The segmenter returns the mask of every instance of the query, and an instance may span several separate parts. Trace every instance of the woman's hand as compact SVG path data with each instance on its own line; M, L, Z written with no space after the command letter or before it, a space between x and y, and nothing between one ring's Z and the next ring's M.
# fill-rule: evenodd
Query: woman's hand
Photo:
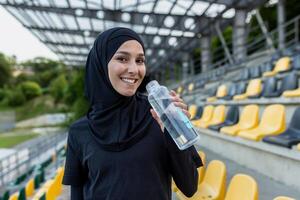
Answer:
M172 90L170 93L170 94L172 97L172 101L174 104L176 106L182 109L183 113L190 119L190 115L191 116L187 109L188 109L188 106L184 103L183 99L182 99L177 95L175 91ZM150 109L150 111L153 117L158 123L159 124L162 131L164 130L164 126L162 122L155 111L152 109Z

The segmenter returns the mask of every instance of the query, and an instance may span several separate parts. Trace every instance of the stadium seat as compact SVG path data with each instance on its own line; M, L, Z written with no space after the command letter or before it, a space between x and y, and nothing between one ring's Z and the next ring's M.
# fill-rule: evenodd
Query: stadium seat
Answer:
M263 64L260 66L261 73L266 73L264 72L272 71L273 70L273 66L271 62L267 62Z
M64 169L63 167L59 167L56 172L56 175L54 179L54 187L55 195L57 196L61 194L62 190L62 181L64 173Z
M234 125L221 128L220 132L230 135L235 136L240 131L250 129L257 126L257 125L259 121L259 107L256 105L249 105L245 106L242 112L238 123Z
M249 80L250 76L250 73L248 68L246 68L242 69L242 70L234 81L237 81L235 82L240 81L244 81Z
M277 81L275 77L271 77L267 79L264 82L262 93L261 97L262 96L266 98L268 98L279 97L281 95L279 90L278 89L277 85Z
M33 195L34 193L34 178L31 178L27 183L25 187L26 192L26 196L27 198Z
M226 192L225 200L258 200L258 186L255 180L250 176L243 174L237 174L232 178L228 187L227 194Z
M279 196L275 198L273 199L275 200L296 200L296 199L285 196Z
M275 104L273 105L267 106L262 115L261 121L258 126L251 129L246 130L238 132L238 136L242 137L243 138L252 140L257 141L261 140L263 137L271 135L277 135L281 133L285 130L286 123L285 118L286 113L285 112L285 108L283 105Z
M2 200L9 200L10 196L10 194L9 190L6 190L2 196L2 198L0 198Z
M247 98L256 97L261 93L262 87L261 79L253 79L251 80L250 80L248 85L247 88L246 92L244 94L236 95L232 98L235 100L242 100Z
M282 72L287 71L291 69L291 61L290 57L283 57L281 58L277 61L275 66L273 70L268 72L265 72L263 75L264 77L273 76L280 72Z
M297 148L300 152L300 142L297 146Z
M178 95L179 93L179 95L182 94L183 90L183 87L181 86L179 86L176 91Z
M216 93L216 96L214 96L207 98L207 102L212 102L218 99L218 98L222 98L222 97L226 96L227 93L227 89L226 85L222 84L224 85L219 86Z
M237 106L230 106L228 109L227 114L226 112L226 117L224 122L216 125L210 125L208 128L212 130L219 131L222 127L234 125L234 124L238 123L239 115L239 111Z
M299 124L300 118L300 107L298 107L295 111L293 115L290 123L289 126L286 131L285 130L282 134L274 136L270 136L263 138L263 141L269 143L285 147L290 148L294 145L300 143L300 122Z
M192 121L193 125L197 126L198 123L209 121L212 117L214 108L212 105L208 105L207 107L206 105L203 111L203 113L200 119L196 120L194 120Z
M283 94L284 97L292 98L293 97L300 97L300 88L297 88L299 89L285 91Z
M299 53L293 57L293 69L296 70L300 70L300 53Z
M218 160L213 160L208 165L205 173L204 178L200 185L198 185L198 189L196 193L190 198L185 197L181 192L176 192L178 199L183 200L200 200L204 199L217 200L223 200L225 195L226 185L226 167L224 163Z
M19 193L17 192L13 193L10 197L9 200L18 200Z
M26 192L24 187L22 187L19 191L18 196L18 200L26 200Z
M199 179L198 180L198 184L200 184L203 180L205 174L206 158L206 154L202 151L198 151L198 153L201 159L203 166L199 167L198 170L198 175Z
M188 91L191 92L194 90L194 83L190 83L188 86Z
M208 93L208 97L206 99L207 102L212 102L216 100L216 93L218 88L217 88L213 87L215 88L210 88L207 93Z
M233 96L237 94L237 85L233 83L229 86L229 87L227 95L223 96L225 97L220 97L220 99L229 100L231 100ZM240 92L242 93L245 91Z
M250 78L252 79L259 78L261 75L261 71L259 65L258 67L254 67L250 68Z
M203 107L201 106L197 106L196 114L195 114L194 118L191 118L191 120L195 120L201 118L203 111Z
M218 106L214 109L213 114L210 120L208 121L201 121L196 124L196 126L202 128L206 128L210 125L214 125L219 124L223 122L224 122L225 118L225 109L226 109L224 105L220 105Z
M189 118L193 119L195 117L197 110L197 105L193 104L189 106L188 109L189 114L190 112L191 117Z

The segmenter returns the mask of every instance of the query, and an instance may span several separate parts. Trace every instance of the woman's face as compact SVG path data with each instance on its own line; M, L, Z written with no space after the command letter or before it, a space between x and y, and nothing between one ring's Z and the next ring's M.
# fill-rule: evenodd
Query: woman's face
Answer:
M108 72L110 81L114 89L120 94L124 96L133 96L141 83L144 77L146 72L145 63L145 58L143 49L140 43L135 40L130 40L123 43L116 52L108 64Z

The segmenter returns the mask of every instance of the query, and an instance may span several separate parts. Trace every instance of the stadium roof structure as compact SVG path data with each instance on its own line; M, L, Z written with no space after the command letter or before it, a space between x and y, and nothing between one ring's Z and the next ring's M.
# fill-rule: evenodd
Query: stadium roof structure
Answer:
M235 13L235 9L242 9L251 10L266 2L265 0L0 0L0 4L10 13L15 17L41 41L50 49L57 54L60 60L71 66L84 65L88 53L96 36L103 31L109 28L119 26L131 28L141 35L146 47L146 55L149 61L148 64L151 70L158 69L167 63L165 61L174 61L182 59L183 53L189 53L195 48L199 46L199 39L202 35L211 34L215 34L215 30L210 26L217 23L221 29L232 23Z

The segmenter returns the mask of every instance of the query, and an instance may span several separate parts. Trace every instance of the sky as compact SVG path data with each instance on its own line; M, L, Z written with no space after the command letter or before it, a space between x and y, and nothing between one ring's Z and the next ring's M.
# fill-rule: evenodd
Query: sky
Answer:
M0 6L0 51L6 55L10 56L14 55L17 57L17 61L21 62L29 59L33 59L34 57L41 56L53 59L58 60L58 57L32 34L28 29L24 28L20 22L6 11L3 7Z

